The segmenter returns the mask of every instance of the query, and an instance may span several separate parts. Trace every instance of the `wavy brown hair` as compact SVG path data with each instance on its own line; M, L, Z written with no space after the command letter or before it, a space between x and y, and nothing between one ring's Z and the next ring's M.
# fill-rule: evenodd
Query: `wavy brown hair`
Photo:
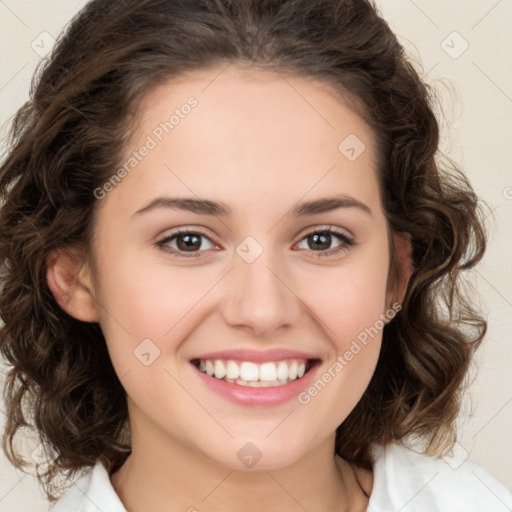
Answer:
M313 78L331 87L349 102L376 134L379 176L383 203L391 232L408 234L412 245L413 270L400 313L384 328L381 354L373 378L357 406L336 432L336 453L365 469L372 466L371 446L415 435L427 441L427 453L441 454L452 446L456 434L454 425L472 356L486 332L486 323L471 303L460 274L479 262L487 245L480 201L457 165L440 155L438 125L434 112L436 97L431 86L423 82L393 33L371 0L93 0L77 15L34 77L30 97L13 119L7 155L0 169L1 212L0 217L0 314L5 324L0 334L0 348L9 365L4 391L7 420L2 445L11 463L24 468L24 461L13 445L19 428L32 428L58 455L40 478L51 501L55 501L52 484L60 474L70 477L101 459L113 473L124 461L131 450L125 392L113 368L99 324L76 321L58 306L46 282L46 257L56 248L77 248L89 254L97 202L93 191L105 182L119 166L137 120L137 107L153 87L191 71L229 65L249 66L290 76ZM392 258L391 278L398 265Z

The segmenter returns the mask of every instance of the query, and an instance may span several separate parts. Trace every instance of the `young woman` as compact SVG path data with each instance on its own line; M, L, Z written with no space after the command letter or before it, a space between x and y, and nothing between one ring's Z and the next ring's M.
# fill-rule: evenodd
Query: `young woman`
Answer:
M456 440L454 425L471 357L484 336L486 323L461 291L462 272L480 262L486 246L478 199L460 170L438 161L438 126L431 107L431 92L408 62L394 34L369 0L94 0L76 17L35 82L32 98L16 115L10 149L0 173L2 201L0 228L2 353L11 366L4 389L7 418L3 448L15 466L24 463L13 442L20 428L33 425L49 455L46 471L39 474L56 511L364 511L497 511L512 507L510 492L478 464L445 458ZM58 489L58 476L81 477L67 489Z

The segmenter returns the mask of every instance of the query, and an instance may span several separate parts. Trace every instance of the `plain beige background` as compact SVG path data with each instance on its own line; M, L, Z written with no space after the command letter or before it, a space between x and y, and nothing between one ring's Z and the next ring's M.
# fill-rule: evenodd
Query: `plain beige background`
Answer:
M449 463L455 467L463 463L467 452L470 459L483 465L512 489L512 373L510 366L512 359L512 128L512 74L510 54L512 50L512 2L508 0L377 0L382 12L409 52L425 79L435 86L443 96L442 149L464 167L478 194L492 207L494 220L489 217L491 232L489 250L483 262L471 276L481 292L489 321L489 329L486 341L478 357L479 374L470 390L474 414L461 416L461 435L454 461ZM0 123L4 123L28 97L30 79L35 68L61 30L85 2L76 0L0 0ZM1 454L0 459L0 512L45 511L47 506L34 479L13 469Z

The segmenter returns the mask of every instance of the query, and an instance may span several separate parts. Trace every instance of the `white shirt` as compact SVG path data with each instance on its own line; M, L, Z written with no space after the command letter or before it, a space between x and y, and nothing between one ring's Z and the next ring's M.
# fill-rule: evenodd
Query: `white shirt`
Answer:
M504 485L481 466L473 462L454 459L445 460L417 453L402 445L394 443L385 448L375 447L373 451L375 462L373 469L374 481L367 512L510 512L512 508L512 494ZM106 468L99 461L71 486L52 507L51 512L127 512L111 484Z

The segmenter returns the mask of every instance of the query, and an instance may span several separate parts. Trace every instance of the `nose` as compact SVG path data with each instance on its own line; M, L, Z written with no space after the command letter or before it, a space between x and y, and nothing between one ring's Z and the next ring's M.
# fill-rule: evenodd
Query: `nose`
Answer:
M254 335L260 337L268 337L278 330L295 325L300 317L301 307L301 301L291 285L286 278L286 272L265 251L256 261L249 263L236 256L234 267L227 277L222 311L224 319L230 326L248 330Z

